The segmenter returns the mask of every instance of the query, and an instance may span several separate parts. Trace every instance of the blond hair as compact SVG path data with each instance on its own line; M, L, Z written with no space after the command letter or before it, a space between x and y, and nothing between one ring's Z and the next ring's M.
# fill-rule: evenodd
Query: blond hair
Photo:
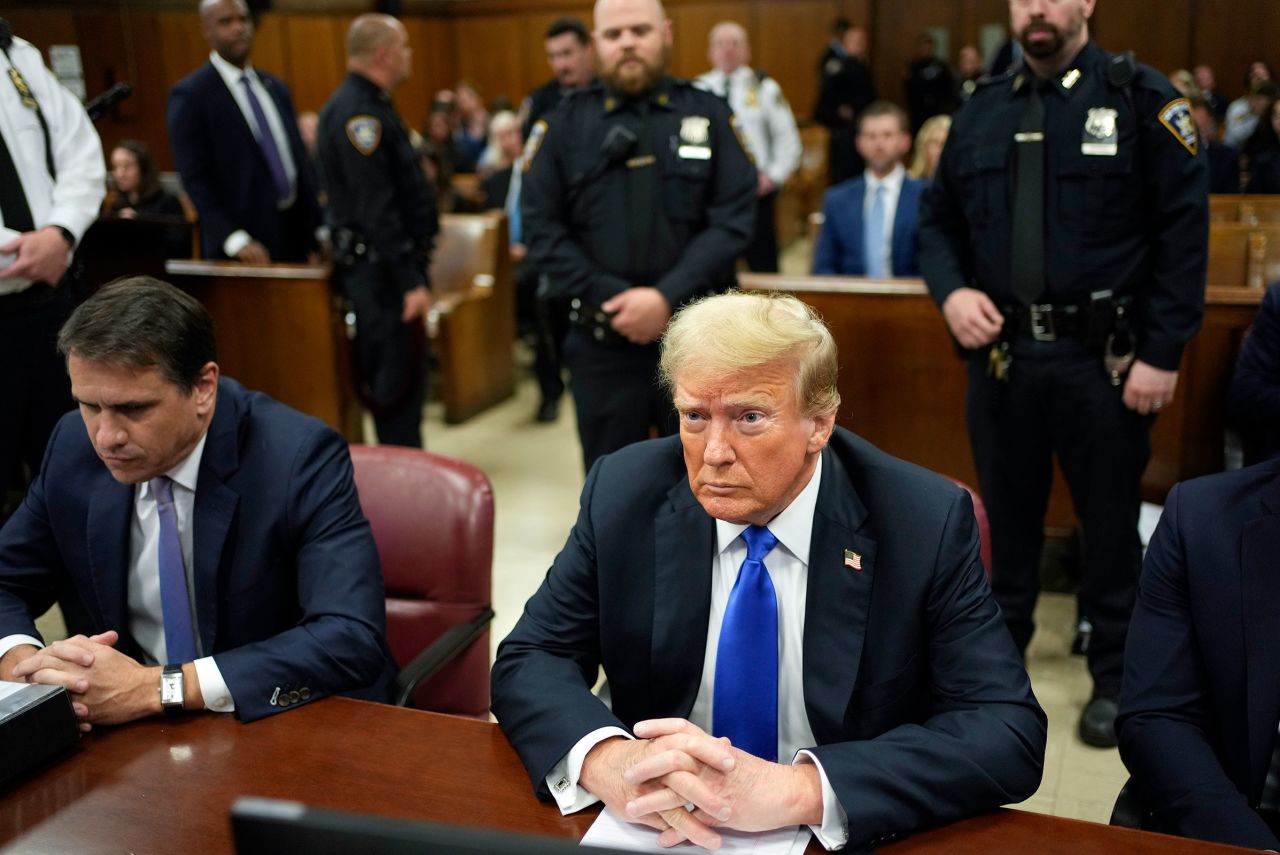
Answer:
M796 397L806 418L834 413L839 407L837 347L829 329L815 310L790 294L732 291L691 302L676 313L663 336L659 372L662 383L673 392L678 379L728 376L788 361L795 367Z
M931 178L932 174L926 174L928 165L925 161L927 154L927 146L933 137L941 137L944 143L949 133L952 120L950 115L944 114L938 114L927 119L916 134L910 164L907 170L908 175L914 178ZM936 162L932 166L935 171L937 167Z

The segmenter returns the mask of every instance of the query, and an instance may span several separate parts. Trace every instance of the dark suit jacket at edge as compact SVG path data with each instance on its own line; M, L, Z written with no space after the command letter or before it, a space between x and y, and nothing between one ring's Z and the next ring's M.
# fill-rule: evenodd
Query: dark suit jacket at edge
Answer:
M814 522L804 626L805 702L818 757L849 817L850 846L957 818L1030 796L1041 779L1046 723L985 580L972 508L968 495L938 476L889 456L847 431L838 428L822 458L823 473ZM689 715L699 687L707 633L715 526L688 487L678 436L633 445L601 459L588 474L578 519L565 546L497 656L492 675L493 710L542 796L547 795L544 777L582 735L605 725L629 727L641 719ZM610 681L612 712L590 692L601 663ZM845 548L861 552L864 570L855 573L842 564Z
M276 686L285 692L307 688L312 701L338 692L385 702L396 672L385 644L385 604L379 561L369 526L359 506L347 445L330 427L223 377L199 469L193 527L194 579L197 616L203 649L212 654L236 704L236 715L245 722L289 708L269 704ZM59 422L49 442L41 472L20 508L0 532L0 637L21 632L38 637L32 618L59 600L70 633L121 632L120 650L140 660L142 654L128 630L127 574L134 487L117 483L95 454L79 414L72 411Z
M820 275L865 276L867 268L865 248L863 244L866 181L863 175L835 186L824 197L824 222L815 247L813 274ZM891 257L894 277L919 276L917 231L921 198L928 184L922 180L905 175L895 210L894 228L891 237Z
M1173 487L1147 552L1127 642L1121 708L1117 724L1121 754L1140 797L1152 811L1147 824L1154 830L1254 848L1280 849L1280 840L1251 807L1259 803L1280 721L1280 645L1276 616L1280 609L1280 575L1275 561L1280 552L1280 460L1189 481Z

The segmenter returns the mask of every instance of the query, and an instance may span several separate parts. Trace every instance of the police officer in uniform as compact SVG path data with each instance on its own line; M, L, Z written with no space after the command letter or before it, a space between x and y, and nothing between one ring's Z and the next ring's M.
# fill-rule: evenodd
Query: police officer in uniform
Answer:
M866 58L867 40L865 29L852 26L848 20L839 17L832 25L832 40L819 62L819 90L813 118L829 130L828 155L828 182L831 187L863 172L864 164L856 149L857 119L862 110L877 100L876 90Z
M523 136L527 140L534 124L548 115L569 95L586 87L595 80L594 52L590 34L584 24L577 17L567 16L554 20L544 32L544 45L547 60L554 76L551 80L535 89L527 96L521 110L524 118Z
M75 302L67 273L74 246L97 216L105 191L105 165L100 139L81 104L44 65L37 48L12 34L8 22L0 17L0 520L5 516L6 491L25 489L26 477L18 477L21 464L30 476L36 474L49 436L58 418L73 406L68 379L55 345L57 333Z
M391 16L370 13L354 20L347 33L348 74L320 113L318 136L319 158L329 196L335 275L342 293L352 304L356 329L354 354L361 396L373 414L379 443L422 447L421 424L426 382L423 322L431 302L427 273L432 240L438 228L435 200L409 136L392 103L389 92L409 77L411 53L404 26Z
M721 290L732 281L734 259L745 249L754 223L757 176L723 100L665 74L672 29L659 0L599 0L595 8L595 42L603 82L571 97L533 130L527 150L523 192L523 224L533 264L574 304L564 353L571 375L586 468L599 456L657 432L662 436L675 431L673 407L657 382L658 341L673 310L694 296Z
M1162 75L1127 56L1112 56L1090 40L1087 25L1095 0L1010 0L1012 30L1025 51L1025 64L983 83L957 115L921 215L921 269L957 343L969 351L968 421L978 476L991 523L994 590L1014 639L1024 650L1031 637L1053 453L1058 454L1083 529L1085 566L1079 597L1080 614L1094 626L1086 654L1095 690L1079 721L1081 739L1095 746L1115 745L1114 720L1122 670L1122 654L1142 553L1137 530L1141 477L1149 456L1149 429L1155 414L1173 399L1182 350L1201 324L1207 251L1207 170L1188 103Z

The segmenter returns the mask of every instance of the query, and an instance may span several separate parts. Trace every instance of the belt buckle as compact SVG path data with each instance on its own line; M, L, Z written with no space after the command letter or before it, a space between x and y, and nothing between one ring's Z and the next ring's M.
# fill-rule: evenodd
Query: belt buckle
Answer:
M1032 336L1036 341L1048 342L1057 341L1057 336L1053 318L1053 306L1048 304L1029 305L1030 328Z

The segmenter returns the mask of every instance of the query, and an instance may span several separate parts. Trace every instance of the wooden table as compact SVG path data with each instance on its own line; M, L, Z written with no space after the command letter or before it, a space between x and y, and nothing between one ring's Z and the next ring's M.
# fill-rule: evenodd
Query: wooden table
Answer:
M16 787L0 791L0 843L9 853L86 853L231 852L229 806L240 795L298 800L317 807L563 837L581 837L594 818L595 810L564 818L552 805L538 802L517 757L495 724L332 697L244 726L229 716L205 715L146 721L89 733L75 752ZM891 853L930 852L1035 855L1091 855L1095 853L1228 853L1242 850L1012 810L1002 810L907 838L882 850ZM809 853L823 851L811 842Z

